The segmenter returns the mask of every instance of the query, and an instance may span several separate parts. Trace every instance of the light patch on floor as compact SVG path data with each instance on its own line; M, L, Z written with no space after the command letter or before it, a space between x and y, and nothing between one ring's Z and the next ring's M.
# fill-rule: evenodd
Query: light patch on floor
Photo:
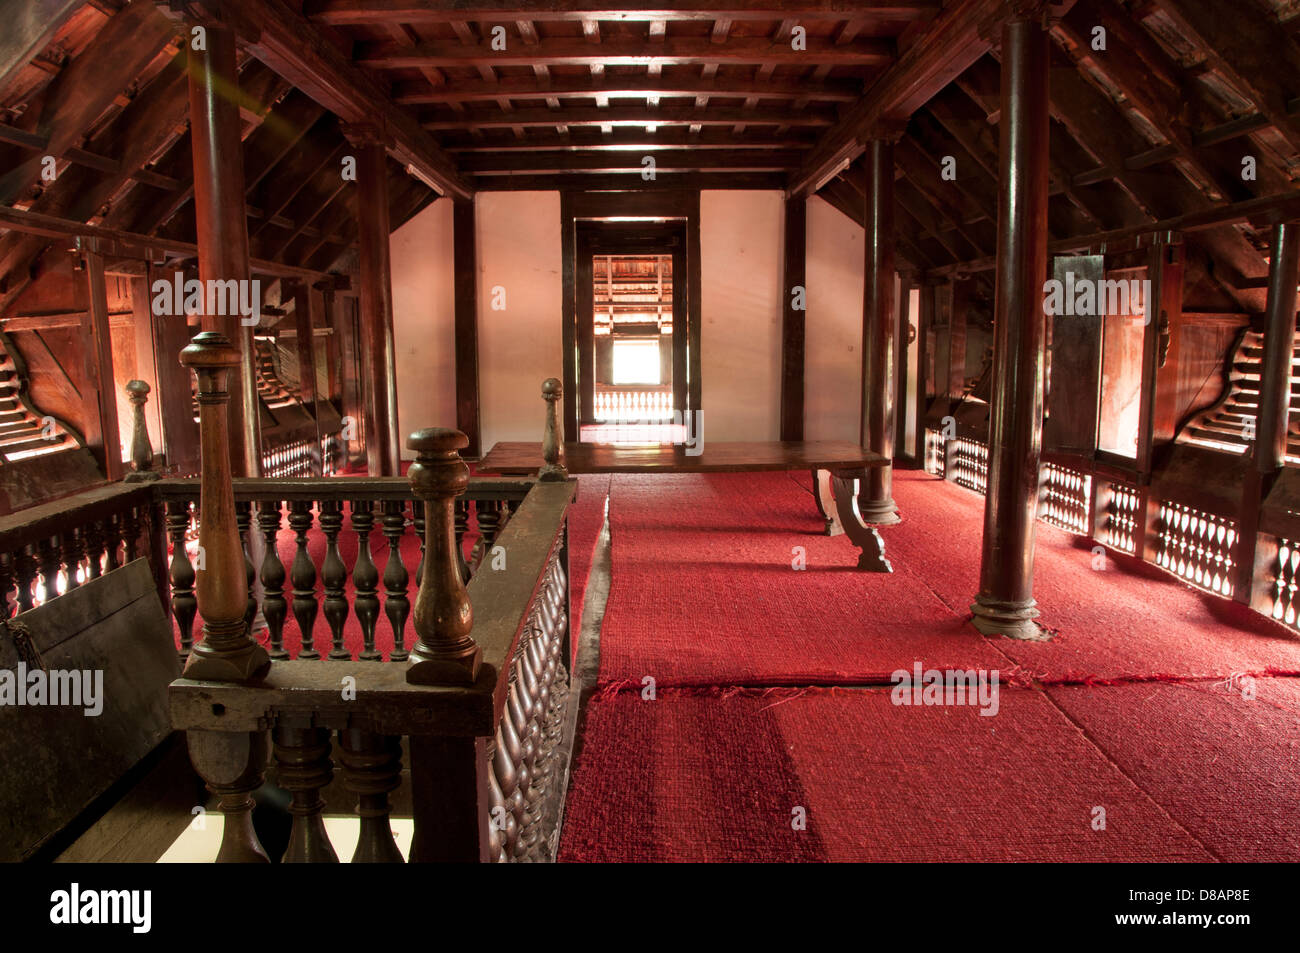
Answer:
M213 863L220 847L225 818L217 812L210 812L200 820L196 819L159 859L158 863ZM329 840L341 862L350 862L359 836L359 818L352 816L324 816L324 823ZM396 844L405 861L408 856L413 834L413 818L390 818L390 825Z

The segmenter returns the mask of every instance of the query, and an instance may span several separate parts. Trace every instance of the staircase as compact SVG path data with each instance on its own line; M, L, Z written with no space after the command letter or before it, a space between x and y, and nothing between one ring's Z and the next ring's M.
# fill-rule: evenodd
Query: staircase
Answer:
M1240 335L1231 352L1227 386L1223 395L1215 404L1191 417L1181 429L1176 442L1245 455L1254 441L1259 407L1259 391L1262 374L1263 333L1245 329ZM1300 463L1300 374L1296 373L1300 360L1300 352L1293 352L1291 392L1287 442L1287 461Z
M0 333L0 464L51 454L85 445L79 435L61 421L40 413L31 403L27 394L27 376L25 363L8 335Z

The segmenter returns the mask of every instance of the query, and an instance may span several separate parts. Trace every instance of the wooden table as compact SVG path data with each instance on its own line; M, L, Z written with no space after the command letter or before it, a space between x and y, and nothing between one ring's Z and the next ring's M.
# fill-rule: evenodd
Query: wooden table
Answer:
M703 473L809 470L813 475L816 501L828 535L846 534L861 551L858 568L865 571L892 572L876 527L863 522L857 503L859 481L865 479L867 468L888 466L890 461L851 442L825 441L708 442L694 452L680 445L615 445L566 442L564 463L571 474L672 472L677 473ZM528 475L536 473L543 463L541 442L498 442L478 464L477 472L507 475Z

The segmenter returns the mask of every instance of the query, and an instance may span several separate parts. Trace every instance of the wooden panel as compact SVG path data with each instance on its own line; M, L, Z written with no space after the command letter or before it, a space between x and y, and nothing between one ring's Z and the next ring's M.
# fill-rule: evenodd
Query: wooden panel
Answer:
M804 433L806 279L806 198L796 197L787 198L784 204L785 216L784 250L781 403L780 435L782 440L802 440ZM799 288L798 300L802 307L796 308L795 288Z
M454 201L453 210L454 277L454 328L456 383L457 427L468 436L469 442L464 454L468 459L481 456L477 324L477 271L475 206L472 199Z
M1098 315L1063 314L1049 315L1050 338L1047 407L1044 423L1043 444L1047 450L1090 452L1096 448L1099 385L1101 378L1102 320ZM1074 284L1086 281L1101 281L1105 275L1105 256L1058 256L1052 262L1052 280L1059 281L1066 292L1071 286L1068 275L1072 275Z
M10 768L0 786L0 859L11 861L25 857L76 817L83 809L170 734L166 686L179 674L178 659L147 560L140 559L15 618L27 627L46 671L100 671L100 714L88 717L83 707L0 705L0 756ZM0 670L16 671L21 659L11 635L0 639Z

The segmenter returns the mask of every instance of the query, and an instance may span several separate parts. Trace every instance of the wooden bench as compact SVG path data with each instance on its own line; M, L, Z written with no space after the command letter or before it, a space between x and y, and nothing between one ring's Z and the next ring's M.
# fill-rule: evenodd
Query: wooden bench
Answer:
M817 506L830 536L844 532L861 551L858 568L865 571L893 572L885 556L883 542L875 527L863 521L857 502L860 480L865 479L867 468L889 466L890 461L851 442L829 441L706 442L696 452L681 445L626 446L565 442L564 462L570 474L671 472L676 473L708 473L809 470L813 476ZM477 472L506 475L529 475L537 473L544 463L541 442L497 442L478 465Z

